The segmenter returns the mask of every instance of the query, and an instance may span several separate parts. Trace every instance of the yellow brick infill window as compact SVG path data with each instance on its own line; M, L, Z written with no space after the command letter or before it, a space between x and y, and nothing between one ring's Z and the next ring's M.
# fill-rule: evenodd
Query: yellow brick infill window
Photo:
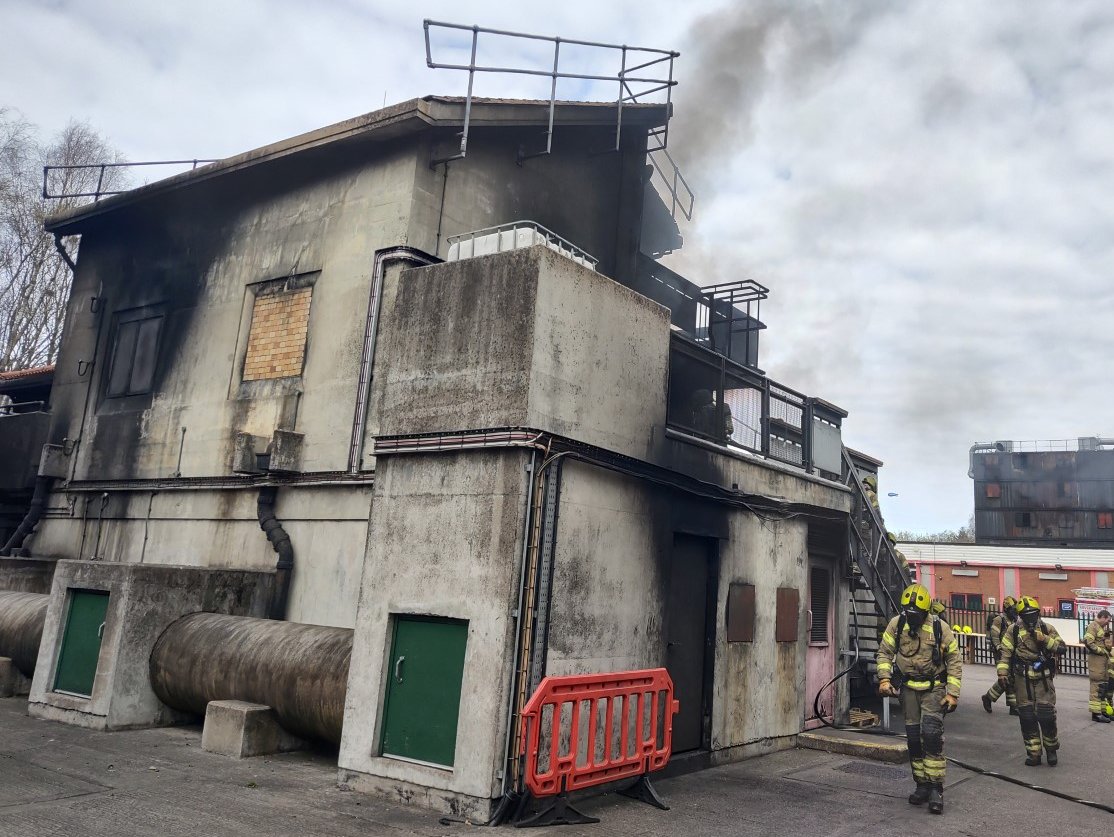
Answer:
M300 376L302 372L307 336L312 287L304 287L294 290L264 289L257 294L254 302L242 379L248 381Z

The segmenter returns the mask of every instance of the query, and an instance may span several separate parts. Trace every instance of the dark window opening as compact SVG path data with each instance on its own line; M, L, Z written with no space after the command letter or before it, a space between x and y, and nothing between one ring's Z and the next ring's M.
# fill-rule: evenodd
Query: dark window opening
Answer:
M1071 497L1074 493L1074 483L1070 482L1057 482L1057 496L1062 498Z
M1021 528L1032 528L1032 516L1030 512L1019 512L1015 514L1015 526Z
M952 593L950 597L952 608L958 610L970 610L977 611L983 609L983 594L974 594Z
M117 326L106 392L108 397L118 397L145 394L151 391L157 362L158 345L163 319L163 315L143 318L121 319Z
M724 443L734 431L730 408L723 402L722 371L718 365L713 365L686 353L675 351L670 353L670 379L668 413L669 423L690 432Z

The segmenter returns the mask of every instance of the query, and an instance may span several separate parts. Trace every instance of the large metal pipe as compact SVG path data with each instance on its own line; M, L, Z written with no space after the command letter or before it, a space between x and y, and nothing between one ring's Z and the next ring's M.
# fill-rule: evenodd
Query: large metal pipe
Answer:
M296 734L339 744L353 637L353 630L210 613L193 613L173 622L156 641L150 657L151 684L158 698L173 708L203 716L209 701L235 699L271 706L283 727Z
M18 669L29 678L33 675L37 660L49 597L45 594L7 591L0 591L0 656L10 657Z

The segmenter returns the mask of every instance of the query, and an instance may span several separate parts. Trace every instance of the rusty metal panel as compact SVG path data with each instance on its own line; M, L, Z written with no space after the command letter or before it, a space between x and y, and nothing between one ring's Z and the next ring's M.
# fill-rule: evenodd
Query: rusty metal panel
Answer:
M799 590L795 588L782 588L777 588L776 609L775 640L779 642L796 642L798 638L799 614Z
M754 638L755 610L755 588L753 584L737 583L731 583L728 594L726 620L728 642L753 642Z

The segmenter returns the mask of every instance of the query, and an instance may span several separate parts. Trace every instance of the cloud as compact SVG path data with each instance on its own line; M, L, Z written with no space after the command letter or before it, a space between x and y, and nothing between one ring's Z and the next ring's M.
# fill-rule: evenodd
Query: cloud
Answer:
M1114 13L1103 4L982 6L951 3L789 3L770 0L701 18L690 33L688 57L698 69L678 91L675 154L698 184L698 222L673 265L703 284L745 274L773 288L764 309L763 365L773 377L849 408L845 439L885 460L884 486L902 495L885 510L895 528L933 530L965 524L973 497L964 462L968 445L985 439L1070 438L1106 427L1114 400L1103 384L1103 361L1114 347L1109 321L1114 172L1105 138L1114 135L1111 90Z

